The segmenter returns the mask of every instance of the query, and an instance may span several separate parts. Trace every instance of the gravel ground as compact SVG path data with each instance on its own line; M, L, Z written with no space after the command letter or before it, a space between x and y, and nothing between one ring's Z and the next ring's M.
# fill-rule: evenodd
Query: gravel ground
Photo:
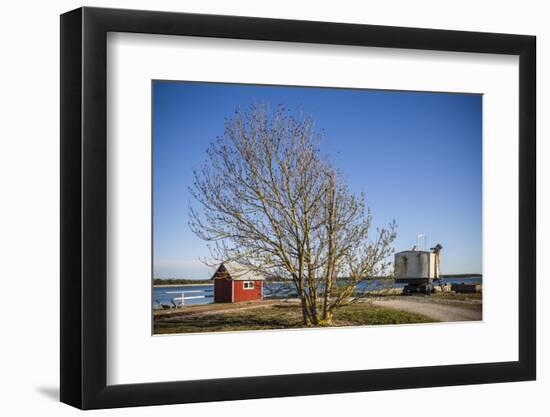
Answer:
M466 308L454 305L449 305L426 302L407 299L390 299L386 300L376 300L371 302L376 305L398 309L421 314L443 322L454 321L469 321L482 320L482 309L480 304L479 309Z

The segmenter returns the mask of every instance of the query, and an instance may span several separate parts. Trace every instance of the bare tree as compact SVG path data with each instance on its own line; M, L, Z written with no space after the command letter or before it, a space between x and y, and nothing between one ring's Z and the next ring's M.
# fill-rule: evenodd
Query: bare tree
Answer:
M214 262L236 261L266 275L286 278L292 282L301 301L303 323L317 325L330 324L335 310L340 306L360 299L364 294L359 285L363 281L386 273L389 266L388 258L393 252L391 245L396 235L396 226L394 221L385 229L377 230L373 240L369 236L372 220L370 211L365 208L364 195L354 195L344 182L341 175L320 152L321 134L313 130L313 120L309 117L295 118L281 106L271 114L266 104L252 105L247 112L236 111L233 117L226 119L224 135L216 139L209 147L207 160L202 168L194 171L195 181L190 190L195 202L190 208L190 228L201 238L208 241Z

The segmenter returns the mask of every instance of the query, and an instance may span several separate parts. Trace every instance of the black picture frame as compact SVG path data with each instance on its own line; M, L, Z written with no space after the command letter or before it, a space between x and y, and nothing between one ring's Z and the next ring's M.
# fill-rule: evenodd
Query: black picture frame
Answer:
M92 8L85 7L61 15L61 371L61 401L79 408L88 409L292 396L534 380L536 376L536 121L536 38L531 36L349 24L162 12ZM108 32L121 32L329 44L515 55L519 56L519 233L519 361L507 362L265 376L107 386L107 304L107 179L106 42Z

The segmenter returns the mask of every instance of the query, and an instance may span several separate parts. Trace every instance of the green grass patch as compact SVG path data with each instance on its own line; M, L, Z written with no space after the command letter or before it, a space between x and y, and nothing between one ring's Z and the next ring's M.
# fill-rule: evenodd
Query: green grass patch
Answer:
M481 302L482 298L482 293L437 293L432 296L436 299L451 300L470 302Z
M366 303L357 303L340 308L336 313L334 318L336 322L345 323L348 325L372 325L395 324L428 323L438 321L421 314L386 307L378 306Z

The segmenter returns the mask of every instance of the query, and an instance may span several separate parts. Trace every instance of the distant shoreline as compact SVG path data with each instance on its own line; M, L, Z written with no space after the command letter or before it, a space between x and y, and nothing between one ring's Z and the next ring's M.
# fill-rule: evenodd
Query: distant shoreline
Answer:
M207 286L214 285L211 283L200 283L196 284L163 284L153 285L154 288L172 287L176 287L195 286Z
M440 277L443 278L475 278L482 277L482 274L440 274Z
M153 288L167 288L174 287L197 286L210 286L214 284L211 282L204 282L210 280L201 279L196 282L198 283L189 282L193 280L185 280L185 283L163 284L153 284ZM443 279L474 278L481 278L484 276L481 274L442 274L439 276ZM266 280L266 283L286 284L290 284L294 281L290 280ZM372 278L372 280L389 280L394 279L389 277L380 277L376 278Z

